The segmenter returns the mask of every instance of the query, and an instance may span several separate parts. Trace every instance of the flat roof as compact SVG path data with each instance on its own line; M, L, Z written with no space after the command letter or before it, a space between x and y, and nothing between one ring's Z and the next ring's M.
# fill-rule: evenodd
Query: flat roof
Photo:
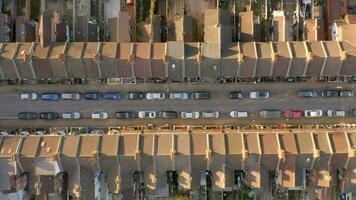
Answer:
M190 135L188 134L177 134L176 136L175 134L176 142L176 149L177 153L184 155L191 155L191 147L190 142L191 144Z
M0 157L10 157L17 152L16 151L16 150L19 144L21 137L1 137L0 142L1 147L0 150Z
M118 155L119 141L119 136L117 135L103 135L101 138L101 146L100 153L105 155L108 156L116 156Z
M84 49L83 58L87 58L91 59L93 58L93 54L94 55L97 53L98 47L100 43L85 43Z
M157 134L156 137L156 155L171 155L172 145L173 147L172 140L172 135L170 134Z
M225 157L226 153L225 136L224 134L210 134L211 144L211 149L214 154L224 155Z
M299 153L304 154L313 154L314 150L314 145L311 139L312 139L312 136L310 132L300 132L302 133L297 133L293 134L296 139L296 143L297 147Z
M23 142L21 150L21 156L28 157L35 157L37 153L38 147L40 141L40 137L36 136L30 136L32 137L27 137L27 138L23 140Z
M63 138L63 142L61 152L64 155L69 157L73 157L77 156L78 144L80 137L76 136L66 136L64 137Z
M118 43L114 42L102 42L101 45L101 54L100 54L102 58L103 59L112 58L116 59L117 57L118 47Z
M85 46L86 43L80 42L70 42L72 43L67 43L68 45L66 55L67 58L81 58L82 56L83 50Z
M347 141L344 132L334 132L332 133L328 133L329 135L331 145L334 153L348 153L349 151Z
M333 152L330 151L330 149L327 137L327 133L326 132L324 133L313 133L315 142L316 143L316 147L322 152L329 154Z
M64 53L65 45L65 43L54 43L56 44L52 44L50 47L49 56L47 57L54 59L58 59L59 54L60 54Z
M262 154L278 154L278 146L277 135L274 133L263 133L259 134L260 141Z
M278 134L279 140L281 144L280 144L282 149L283 149L289 154L298 154L295 137L294 134Z
M130 134L126 134L124 135L120 135L119 142L119 155L122 156L126 156L128 155L133 156L136 151L138 147L137 148L138 137L141 137L138 135Z
M93 136L88 136L84 137L82 136L80 137L81 139L79 147L79 153L78 151L79 156L90 156L94 153L93 152L100 150L98 149L100 140L100 136L95 135Z
M60 136L51 136L49 137L41 137L40 144L38 148L38 156L49 156L54 155L59 147Z
M36 59L46 59L49 53L50 48L49 46L47 47L42 47L39 43L38 45L36 42L35 47L33 51L33 57L31 58Z
M152 156L155 152L154 151L154 143L156 143L158 139L159 138L156 138L154 134L145 134L140 136L140 150L143 154Z
M258 134L256 133L245 133L247 134L243 134L244 142L245 147L248 152L254 154L259 154L261 153L258 145Z
M29 54L33 53L31 51L32 43L19 43L18 46L18 50L16 55L15 56L16 59L23 59L23 55L25 54Z
M192 154L199 155L204 155L206 154L207 146L207 138L206 134L201 134L197 133L199 134L193 134L192 133L191 138Z

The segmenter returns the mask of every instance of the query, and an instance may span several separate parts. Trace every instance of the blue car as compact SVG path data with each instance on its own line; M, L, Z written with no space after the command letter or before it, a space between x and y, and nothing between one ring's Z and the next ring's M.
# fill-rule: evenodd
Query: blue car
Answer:
M41 93L41 98L42 100L51 101L58 101L60 98L60 94L58 93L43 93L42 95Z
M88 100L100 100L102 98L102 94L98 92L88 92L90 93L85 93L84 96L85 99Z
M119 100L121 99L121 95L120 93L110 92L109 93L105 93L104 95L104 99L111 100Z

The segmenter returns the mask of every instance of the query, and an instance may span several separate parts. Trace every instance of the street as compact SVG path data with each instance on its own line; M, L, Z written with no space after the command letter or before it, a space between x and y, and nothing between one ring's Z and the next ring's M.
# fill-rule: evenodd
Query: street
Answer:
M323 89L338 88L351 89L355 92L354 88L356 84L328 83L316 83L312 85L309 83L293 83L287 84L269 83L267 84L212 85L105 85L95 85L88 87L88 85L68 86L64 85L38 86L35 88L28 86L21 87L17 86L5 88L0 92L0 127L15 127L58 126L94 126L92 127L105 126L146 125L152 123L158 125L163 125L167 124L176 125L229 125L262 124L291 124L295 125L310 124L324 124L355 123L356 118L348 117L326 117L325 113L327 109L337 109L348 110L352 108L356 108L356 97L334 98L324 98L319 95ZM82 93L95 91L106 92L118 92L125 93L129 91L137 91L148 92L153 91L166 93L166 100L129 100L125 99L119 100L84 100L83 95L80 101L61 100L49 102L38 99L37 101L25 101L20 99L19 94L22 92L28 92L33 91L38 93L47 92L70 92L77 91ZM220 117L216 119L206 119L202 118L191 120L179 119L142 119L124 120L114 119L115 112L122 111L133 111L137 112L142 110L163 111L175 111L179 112L186 111L220 111ZM283 111L289 109L297 109L303 111L307 109L323 109L325 117L317 118L312 118L288 119L283 118L277 119L261 119L258 112L263 109L277 109ZM61 119L48 121L42 120L17 120L17 116L19 112L57 112L61 115L62 112L79 111L83 119L75 120L65 120ZM173 91L183 91L187 92L200 91L211 91L211 99L207 100L169 100L169 93ZM255 90L269 90L271 97L263 100L246 98L243 100L233 100L229 98L229 91L244 91L247 97L249 92ZM318 97L309 99L297 97L297 92L302 89L313 89L318 91ZM104 111L109 113L109 119L105 120L92 120L90 114L95 111ZM241 110L249 112L249 117L245 118L230 118L229 113L233 110ZM70 91L66 88L72 88Z

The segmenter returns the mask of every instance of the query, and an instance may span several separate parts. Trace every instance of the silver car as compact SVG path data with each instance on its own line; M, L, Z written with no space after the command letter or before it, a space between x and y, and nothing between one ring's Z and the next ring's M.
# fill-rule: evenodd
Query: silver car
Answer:
M65 112L62 114L62 118L65 119L79 119L80 117L80 113L78 112Z
M173 99L186 100L188 99L188 93L184 92L174 92L170 93L170 99Z
M181 118L186 119L195 119L199 118L199 112L197 111L193 111L191 112L182 112L181 114Z
M154 111L139 111L138 116L140 118L149 118L151 119L156 118L156 112Z
M202 117L205 118L218 118L219 116L219 112L217 111L204 111L206 112L202 112Z
M80 93L72 92L74 93L63 93L61 94L61 98L64 100L80 100Z
M254 91L250 92L250 98L253 99L266 99L270 97L270 95L268 91Z
M322 110L318 109L309 109L304 111L304 116L307 117L321 117L323 114Z
M231 111L230 113L230 117L235 118L249 117L248 116L248 112L246 111Z
M108 113L106 112L93 112L92 115L92 119L107 119L108 117Z
M329 109L331 110L327 110L327 116L332 117L345 117L346 115L346 111L342 110L334 109Z
M37 93L22 93L20 96L21 99L24 100L37 100L38 96Z
M146 99L151 100L157 100L155 99L161 100L165 99L165 94L163 93L159 93L151 92L146 94Z

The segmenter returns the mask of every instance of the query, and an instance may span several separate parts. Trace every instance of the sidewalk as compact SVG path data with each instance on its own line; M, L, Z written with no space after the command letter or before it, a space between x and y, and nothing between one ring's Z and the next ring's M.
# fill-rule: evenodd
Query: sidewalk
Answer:
M4 85L0 86L0 93L15 93L28 92L32 91L41 93L42 92L57 92L74 91L78 92L99 91L103 92L116 91L120 92L137 91L177 91L182 90L187 91L206 90L210 91L233 90L243 89L246 90L267 90L279 88L310 89L339 88L345 88L352 89L356 88L356 83L313 83L297 82L295 83L257 83L221 84L125 84L111 85L96 83L80 85L48 84L39 84L35 85L31 84L17 85Z

